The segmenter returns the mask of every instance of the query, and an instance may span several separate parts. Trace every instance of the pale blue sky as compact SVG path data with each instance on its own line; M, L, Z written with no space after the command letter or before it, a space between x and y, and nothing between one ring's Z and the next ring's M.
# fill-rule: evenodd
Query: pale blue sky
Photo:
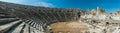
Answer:
M93 9L97 7L98 6L106 10L107 13L114 12L118 10L120 10L120 0L0 0L1 1L15 3L27 5L38 6L48 7L61 8L80 8L84 10L87 10L88 8Z

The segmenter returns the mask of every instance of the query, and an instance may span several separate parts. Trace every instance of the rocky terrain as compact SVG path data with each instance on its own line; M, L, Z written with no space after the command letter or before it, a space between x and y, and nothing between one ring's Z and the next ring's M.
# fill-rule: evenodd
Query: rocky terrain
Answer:
M90 11L86 14L81 16L80 20L78 20L82 23L85 23L88 27L89 25L89 30L90 28L89 32L92 33L120 33L120 18L119 11L117 11L117 12L112 14L108 14L102 9L98 7L97 6L97 10L95 10L95 9Z

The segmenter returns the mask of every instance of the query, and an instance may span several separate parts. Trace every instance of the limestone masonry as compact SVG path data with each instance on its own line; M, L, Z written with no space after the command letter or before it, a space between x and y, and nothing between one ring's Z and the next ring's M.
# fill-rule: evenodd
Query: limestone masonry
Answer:
M40 7L35 6L23 5L17 4L4 2L0 2L0 33L120 33L120 11L118 11L115 13L110 13L110 14L105 12L105 9L103 9L99 7L98 7L95 9L85 11L81 9L71 8L66 9L64 8L56 8Z

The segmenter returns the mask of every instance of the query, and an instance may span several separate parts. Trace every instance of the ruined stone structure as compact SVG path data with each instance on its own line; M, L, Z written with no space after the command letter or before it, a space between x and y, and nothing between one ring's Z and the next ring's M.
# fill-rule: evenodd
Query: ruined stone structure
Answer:
M46 33L46 29L48 25L49 26L51 24L59 22L74 21L78 19L79 18L78 13L79 11L69 9L57 8L52 8L38 7L31 6L25 5L14 4L12 3L0 2L0 33Z
M114 14L107 14L104 9L97 7L97 11L96 9L90 10L87 12L84 11L80 9L71 8L69 9L59 8L55 8L39 7L34 6L22 5L17 4L2 2L0 2L0 33L120 33L120 11L119 11Z

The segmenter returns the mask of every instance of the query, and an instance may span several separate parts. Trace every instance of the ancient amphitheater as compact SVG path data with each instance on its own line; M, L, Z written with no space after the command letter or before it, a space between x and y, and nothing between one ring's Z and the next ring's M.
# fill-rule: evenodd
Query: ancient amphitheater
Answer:
M39 7L26 5L22 5L11 3L4 2L0 2L0 33L120 33L120 18L119 14L120 12L118 12L115 14L106 14L102 8L101 10L98 6L97 10L94 9L89 11L90 12L86 12L80 9L76 9L72 8L68 9L60 8L55 8Z

